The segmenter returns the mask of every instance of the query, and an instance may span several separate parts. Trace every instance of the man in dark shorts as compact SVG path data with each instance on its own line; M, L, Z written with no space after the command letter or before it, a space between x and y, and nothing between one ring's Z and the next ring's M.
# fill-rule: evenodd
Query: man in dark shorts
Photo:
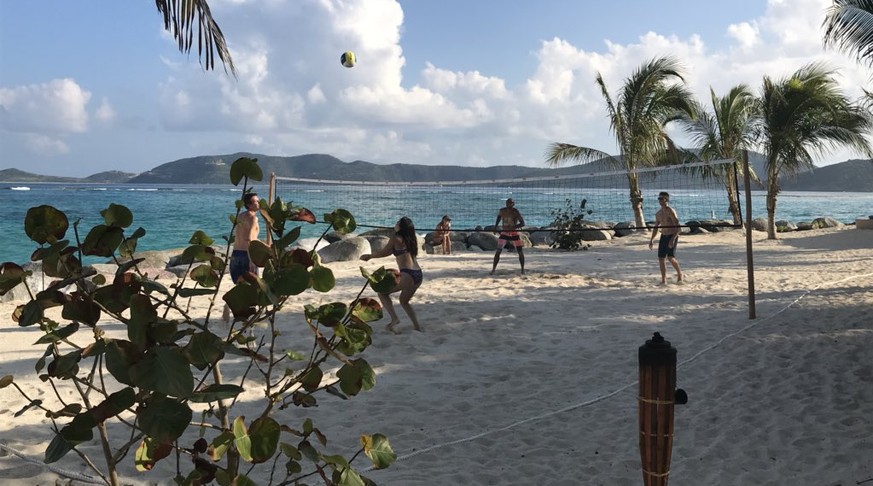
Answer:
M252 264L249 257L248 250L252 241L257 240L259 232L258 214L260 210L258 194L254 193L246 193L243 198L245 209L237 215L237 223L234 230L233 252L230 259L229 268L231 279L235 285L246 272L257 273L257 267ZM222 318L226 322L230 321L230 308L225 304Z
M524 226L524 220L520 212L516 209L513 199L509 198L506 202L506 206L499 210L495 224L496 228L502 224L497 243L498 247L494 256L491 274L493 275L500 258L501 253L504 247L507 243L511 243L515 248L518 254L522 274L524 274L524 264L523 243L517 230Z
M680 230L678 217L674 208L669 205L669 194L666 192L659 192L658 201L661 207L656 214L656 218L648 248L652 249L655 238L660 229L661 235L658 247L658 255L661 278L661 285L666 284L666 259L668 259L675 270L677 274L677 283L681 283L683 279L678 260L674 256Z

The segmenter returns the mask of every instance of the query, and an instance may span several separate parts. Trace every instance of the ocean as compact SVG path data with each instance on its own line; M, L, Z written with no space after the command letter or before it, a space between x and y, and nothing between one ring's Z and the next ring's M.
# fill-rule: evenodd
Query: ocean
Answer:
M72 225L79 220L79 237L82 241L91 227L103 222L99 212L111 203L128 206L135 218L129 232L141 226L147 233L138 243L138 251L184 248L194 231L203 230L220 244L231 228L229 216L235 213L234 201L241 196L241 189L230 185L166 185L27 183L0 183L0 202L4 214L0 221L0 261L26 262L36 246L24 233L24 219L28 208L45 204L51 205L65 212L71 222L66 238L75 241ZM514 198L528 225L546 226L554 219L551 211L562 206L572 195L559 192L545 193L528 189L505 191L466 189L464 193L453 193L451 189L435 188L416 188L374 192L342 191L280 186L280 196L284 201L307 207L321 220L324 213L335 207L343 207L355 216L361 231L371 227L390 226L402 215L412 216L420 233L431 231L444 213L452 215L454 230L469 229L493 224L498 210L508 196ZM785 192L778 196L776 220L809 221L818 217L829 216L846 223L873 215L873 193ZM671 204L677 208L681 220L715 218L728 219L724 193L707 194L698 190L673 193ZM631 221L626 189L593 189L584 195L592 212L585 220ZM753 217L766 217L765 192L753 191ZM302 237L316 237L324 231L326 224L303 226ZM648 202L645 208L646 218L652 220L658 206ZM268 193L266 184L253 187L265 199ZM654 191L644 194L647 201L654 201ZM266 238L263 223L261 237Z

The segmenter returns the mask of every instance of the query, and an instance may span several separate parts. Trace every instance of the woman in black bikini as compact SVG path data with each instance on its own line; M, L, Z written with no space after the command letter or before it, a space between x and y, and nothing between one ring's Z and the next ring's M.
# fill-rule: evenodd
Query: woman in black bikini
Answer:
M423 281L422 271L417 261L418 245L417 238L412 220L407 217L402 217L394 227L395 234L383 250L372 254L365 254L361 256L362 260L367 261L371 259L394 255L399 269L400 275L397 283L390 293L378 294L380 301L392 319L385 329L397 335L396 325L400 323L389 294L400 290L399 302L411 320L416 331L423 331L418 321L414 310L410 304L411 299Z

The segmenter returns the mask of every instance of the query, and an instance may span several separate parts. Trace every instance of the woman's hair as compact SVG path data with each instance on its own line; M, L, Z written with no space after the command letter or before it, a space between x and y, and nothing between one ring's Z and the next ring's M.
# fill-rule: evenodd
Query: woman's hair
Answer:
M413 222L409 217L404 216L397 222L398 230L396 233L402 240L408 252L413 258L417 257L418 248L417 239Z

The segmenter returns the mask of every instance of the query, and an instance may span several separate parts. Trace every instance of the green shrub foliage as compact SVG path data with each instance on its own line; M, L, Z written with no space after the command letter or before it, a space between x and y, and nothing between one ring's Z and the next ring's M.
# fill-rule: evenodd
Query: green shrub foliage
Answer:
M584 219L585 215L590 215L594 211L585 209L588 200L583 199L577 204L570 199L566 199L564 207L552 210L551 214L554 219L550 226L553 227L551 247L568 250L576 250L580 248L588 248L583 243L582 235L585 228Z
M53 463L73 451L108 484L121 484L116 470L121 461L133 461L138 471L149 471L160 461L175 461L176 484L257 484L250 478L253 467L265 468L271 484L304 484L305 479L331 485L366 485L374 483L352 468L353 459L367 457L375 468L387 468L396 458L385 435L362 435L360 450L350 459L326 452L327 439L308 418L298 424L279 424L273 412L289 407L315 407L319 391L345 399L371 389L377 380L373 369L360 355L372 342L371 322L382 317L381 306L373 299L360 297L368 286L380 289L393 275L383 269L370 274L362 269L365 282L354 301L305 306L303 321L314 337L304 353L279 347L277 316L290 297L309 291L329 292L336 283L332 271L320 263L317 253L290 248L300 234L300 225L317 223L311 211L276 200L261 202L260 212L272 237L272 245L254 241L249 251L253 262L263 269L262 276L250 272L219 299L219 285L228 267L232 238L227 238L224 255L215 254L212 237L195 230L181 258L188 266L188 272L168 288L142 272L135 252L138 240L147 234L143 227L130 231L134 217L126 207L113 204L100 212L105 221L83 233L74 222L71 227L64 212L48 205L31 208L25 217L25 232L38 246L31 257L53 281L44 291L30 294L30 300L16 308L12 318L21 327L38 326L43 334L34 344L45 350L34 366L41 380L49 382L61 408L53 408L18 385L12 375L0 377L0 388L17 389L29 403L15 415L39 410L51 419L54 437L45 450L45 463ZM249 182L263 179L256 159L240 158L230 167L231 182L246 194ZM26 281L31 272L10 261L0 264L0 296ZM251 387L258 387L260 413L246 417L233 411L240 393ZM354 232L355 219L347 210L339 209L324 216L328 231ZM112 258L119 266L110 280L80 262L87 255ZM244 374L228 381L220 371L228 358L247 360ZM216 326L211 313L226 303L233 313L233 324ZM88 458L77 446L96 440L101 441L103 460ZM109 338L101 327L107 320L123 324L127 336ZM206 317L188 315L192 299L209 299ZM62 323L46 317L45 309L61 307ZM339 366L334 378L328 378L325 368ZM236 206L237 216L242 207L241 196ZM110 441L109 425L117 442Z

